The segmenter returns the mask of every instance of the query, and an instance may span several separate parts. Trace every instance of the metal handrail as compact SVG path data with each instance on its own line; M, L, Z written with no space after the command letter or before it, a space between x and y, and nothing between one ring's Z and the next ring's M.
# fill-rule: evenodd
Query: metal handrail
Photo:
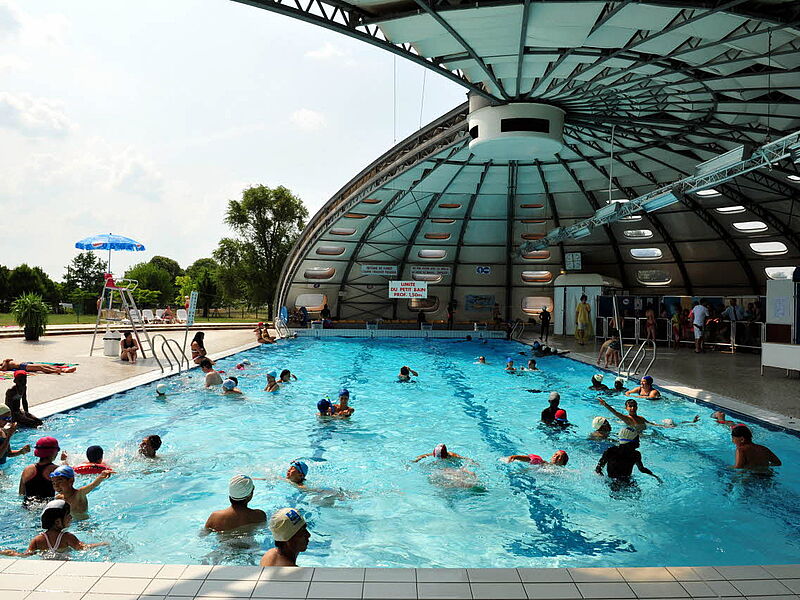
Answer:
M164 350L165 347L170 350L170 352L177 363L178 367L178 372L181 373L181 368L182 362L180 358L179 359L170 345L171 342L178 350L178 352L182 358L186 363L186 369L188 370L190 367L189 360L186 356L179 344L175 340L171 339L165 339L162 343L162 352L166 358L167 354ZM172 364L170 360L170 369L172 371ZM169 361L168 357L167 360Z
M166 341L165 335L159 333L154 335L150 340L152 354L160 368L162 374L164 373L164 369L162 364L160 360L158 359L155 347L155 340L159 337ZM172 365L170 361L170 370L172 370ZM165 358L169 359L165 354Z
M625 375L629 378L632 374L636 374L644 359L646 357L648 344L652 345L652 357L642 376L646 376L656 359L657 355L657 346L653 340L645 339L639 346L631 361ZM631 346L620 361L618 369L618 375L622 374L624 362L633 346Z
M514 325L510 333L510 339L516 339L524 333L525 325L525 321L517 321Z

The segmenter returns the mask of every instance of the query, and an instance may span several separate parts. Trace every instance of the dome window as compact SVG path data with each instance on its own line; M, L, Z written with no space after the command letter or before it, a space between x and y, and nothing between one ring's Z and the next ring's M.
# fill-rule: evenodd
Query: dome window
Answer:
M461 203L441 203L440 205L439 203L439 208L448 209L457 209L461 207Z
M523 271L521 274L522 281L526 283L534 283L543 284L550 283L554 277L550 271L542 270L540 271Z
M656 260L660 259L663 255L662 251L658 248L630 248L630 254L634 259L641 260Z
M443 274L425 273L413 273L412 279L416 281L423 281L434 284L441 282L443 278Z
M716 208L715 207L715 211L721 214L735 214L745 212L745 207L738 205L729 206Z
M760 221L747 221L745 222L737 222L733 223L733 227L738 231L749 234L762 232L767 231L768 227L766 224Z
M311 267L313 268L306 269L303 276L307 279L320 280L326 280L330 279L335 275L336 269L333 267Z
M648 239L653 237L653 232L648 229L633 229L629 230L624 230L624 237L631 239Z
M546 234L544 233L524 233L520 235L523 240L538 240L544 238Z
M355 228L349 228L337 227L330 230L330 235L343 236L349 236L355 234L356 230Z
M451 233L441 232L429 232L424 235L425 239L432 240L447 240L451 237Z
M342 254L346 251L344 247L334 246L319 246L316 250L316 255L337 256Z
M772 241L768 242L758 242L750 243L750 248L757 254L764 256L775 256L784 254L788 252L788 249L786 245L779 241Z
M636 273L637 281L643 285L656 287L657 286L667 286L672 282L672 278L668 272L661 270L654 269L652 270L641 270Z
M792 266L786 266L784 267L769 267L765 268L765 272L768 278L775 280L788 280L792 279L793 274L796 267Z
M445 258L447 254L447 250L431 249L423 249L418 251L418 257L422 259L436 260L440 260Z
M528 252L523 252L522 255L523 258L529 260L546 260L550 258L551 254L549 250L535 250Z

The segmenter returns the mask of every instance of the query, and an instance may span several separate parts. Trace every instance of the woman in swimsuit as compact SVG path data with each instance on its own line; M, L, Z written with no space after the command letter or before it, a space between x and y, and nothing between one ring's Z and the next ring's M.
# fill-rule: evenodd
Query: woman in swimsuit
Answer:
M136 363L136 355L139 349L139 345L136 339L132 335L132 331L125 331L123 337L120 341L120 360L129 362L132 364Z
M46 374L53 374L72 373L76 371L76 366L57 365L52 365L30 362L17 363L10 358L5 358L0 365L0 371L13 371L20 370L30 372L40 372Z
M26 466L21 475L19 486L19 494L23 496L26 503L55 498L55 492L50 475L56 468L54 460L60 450L58 442L54 437L43 437L38 440L34 448L34 455L40 459L36 464Z
M652 400L661 399L660 392L653 387L653 380L652 376L646 375L640 381L640 385L627 392L626 395L631 396L637 396L643 398L647 398Z
M207 352L204 346L204 332L197 332L194 337L191 343L191 348L192 358L195 364L199 364L202 359L206 357Z

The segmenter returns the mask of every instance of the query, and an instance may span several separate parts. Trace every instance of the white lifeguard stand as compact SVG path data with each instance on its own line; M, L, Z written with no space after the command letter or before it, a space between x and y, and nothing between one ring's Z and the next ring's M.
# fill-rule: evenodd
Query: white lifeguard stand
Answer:
M595 299L607 292L622 291L621 282L616 279L602 275L574 273L575 274L563 274L557 277L554 282L554 313L553 317L554 333L558 335L573 335L575 331L575 311L581 295L585 294L588 302L592 308L592 323L594 323L597 316Z
M138 286L138 280L122 279L115 282L112 277L107 275L100 299L96 323L90 349L90 357L93 353L98 332L101 325L101 321L105 324L107 333L112 326L129 328L138 342L142 358L148 358L146 353L152 349L152 343L139 310L132 295L132 291ZM119 300L120 309L114 309L115 295ZM147 343L147 351L142 341L142 337Z

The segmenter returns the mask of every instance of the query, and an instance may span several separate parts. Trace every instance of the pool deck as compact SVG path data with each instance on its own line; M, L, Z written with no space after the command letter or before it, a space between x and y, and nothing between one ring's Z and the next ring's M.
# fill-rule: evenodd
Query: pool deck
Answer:
M719 406L732 413L745 414L780 427L800 431L800 378L786 376L784 370L768 368L762 378L760 372L760 355L747 353L729 354L717 351L695 354L692 348L683 348L677 351L659 346L656 360L650 373L659 387ZM570 357L595 366L600 345L590 344L581 347L572 336L551 336L549 343L560 350L570 350ZM529 335L519 340L531 344L536 338ZM611 388L613 382L606 382Z
M292 599L503 600L527 599L538 600L678 599L797 600L800 589L800 565L707 567L604 568L493 568L481 569L307 568L109 563L19 560L0 560L0 597L4 600L173 600L225 598L230 599L270 598Z

